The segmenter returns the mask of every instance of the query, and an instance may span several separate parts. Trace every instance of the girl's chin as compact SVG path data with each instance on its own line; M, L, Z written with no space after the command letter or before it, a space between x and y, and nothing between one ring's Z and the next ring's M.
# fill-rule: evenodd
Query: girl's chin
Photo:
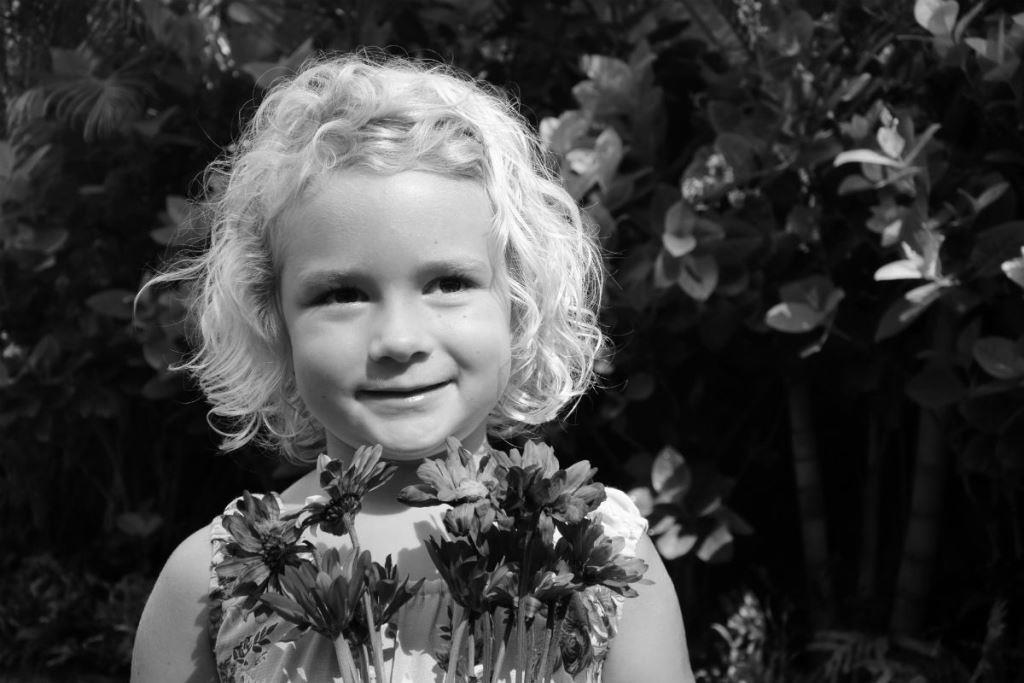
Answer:
M329 443L328 453L335 457L342 454L352 453L360 445L375 445L379 443L383 448L382 459L400 462L411 462L418 461L445 453L447 435L429 439L415 440L403 440L399 441L384 439L362 442L354 444L350 441ZM481 440L472 438L465 441L464 445L472 451L482 444L474 442Z
M443 441L439 443L434 443L428 446L415 447L411 447L407 445L393 445L383 444L384 449L382 457L387 460L401 462L409 462L421 460L441 454L445 451L445 445Z
M375 445L379 443L384 447L383 460L393 460L399 462L421 460L432 457L444 452L444 436L428 439L411 439L375 438L369 435L366 440L348 439L339 439L334 443L328 443L328 452L334 457L352 453L361 445Z

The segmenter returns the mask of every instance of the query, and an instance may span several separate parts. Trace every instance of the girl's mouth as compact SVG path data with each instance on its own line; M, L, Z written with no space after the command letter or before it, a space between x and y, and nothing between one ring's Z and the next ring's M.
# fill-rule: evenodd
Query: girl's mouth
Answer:
M449 384L449 380L433 384L410 387L385 387L369 389L361 389L356 392L356 397L363 400L378 401L415 401L420 400Z

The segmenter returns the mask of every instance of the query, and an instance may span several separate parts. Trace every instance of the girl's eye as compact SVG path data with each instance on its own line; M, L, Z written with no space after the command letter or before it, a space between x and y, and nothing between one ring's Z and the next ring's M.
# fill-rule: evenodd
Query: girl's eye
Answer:
M361 302L367 300L366 294L354 287L339 287L326 292L318 298L318 303L327 304L349 304Z
M472 285L466 278L459 276L448 276L437 279L432 286L440 293L447 294L456 293L467 289Z

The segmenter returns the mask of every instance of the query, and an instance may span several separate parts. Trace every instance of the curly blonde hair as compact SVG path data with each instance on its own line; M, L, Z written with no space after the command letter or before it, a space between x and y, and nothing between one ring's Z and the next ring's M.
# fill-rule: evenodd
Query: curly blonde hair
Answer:
M439 64L360 53L308 62L296 76L271 88L232 151L208 166L203 210L210 224L210 246L203 254L178 262L148 284L190 281L195 352L182 367L193 374L211 403L211 425L223 436L222 449L233 450L251 441L278 448L292 461L307 462L324 444L323 427L312 417L299 395L290 362L289 344L277 301L279 268L273 252L282 213L327 172L355 168L386 174L412 169L480 181L492 205L494 238L504 261L511 305L512 359L509 384L489 418L489 432L506 437L554 418L592 385L594 360L606 342L596 319L604 275L601 255L592 230L573 201L547 167L536 137L508 100L489 86Z

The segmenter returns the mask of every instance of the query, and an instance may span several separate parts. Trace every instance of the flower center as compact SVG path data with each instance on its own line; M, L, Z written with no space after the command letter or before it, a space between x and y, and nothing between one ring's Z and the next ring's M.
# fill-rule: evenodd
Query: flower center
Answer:
M343 493L337 498L332 499L331 503L327 505L323 512L324 519L331 522L341 522L346 514L353 515L357 514L361 509L361 497L351 493Z
M265 565L275 573L280 573L284 569L287 552L287 544L281 539L277 537L270 537L263 540L261 546L261 557Z

